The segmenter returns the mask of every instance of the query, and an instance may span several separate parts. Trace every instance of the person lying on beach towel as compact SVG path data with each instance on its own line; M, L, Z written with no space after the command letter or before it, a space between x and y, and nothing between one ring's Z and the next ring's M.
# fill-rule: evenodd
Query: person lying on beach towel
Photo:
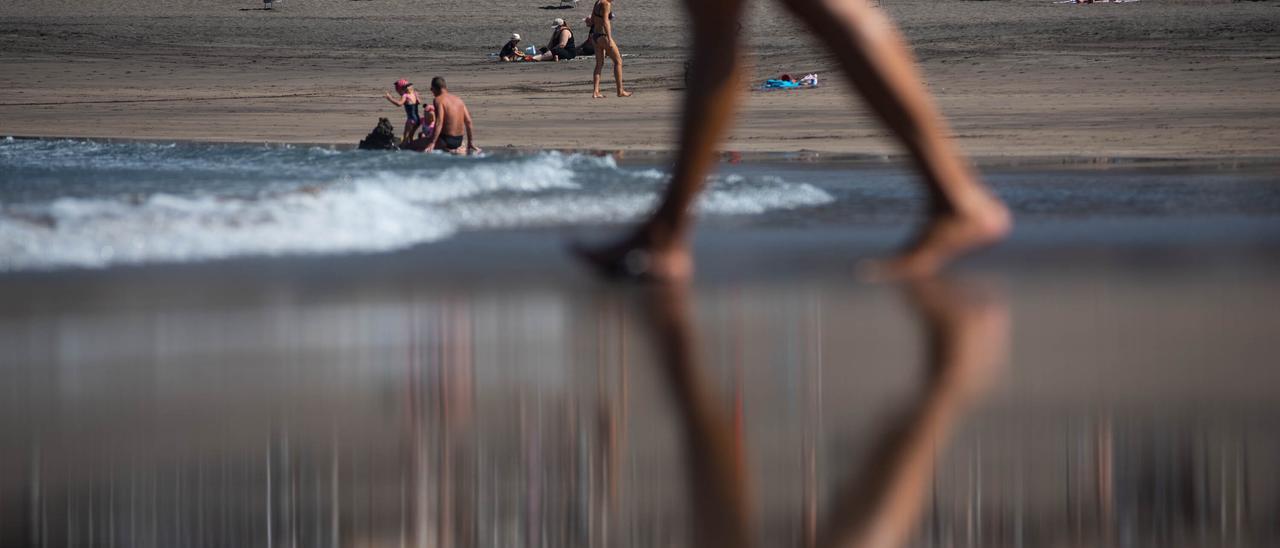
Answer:
M762 84L760 89L764 90L791 89L809 89L817 87L818 83L816 74L809 74L796 81L790 74L784 74L776 79L768 79Z

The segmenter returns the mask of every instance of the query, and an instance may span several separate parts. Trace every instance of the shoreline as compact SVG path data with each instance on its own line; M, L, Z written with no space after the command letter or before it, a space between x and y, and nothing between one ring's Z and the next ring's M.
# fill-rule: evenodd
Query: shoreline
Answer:
M974 165L981 168L1122 167L1196 167L1227 166L1236 168L1280 164L1280 156L1189 156L1127 155L1100 156L1084 155L967 155ZM790 151L744 151L720 150L716 153L720 164L752 163L777 164L813 163L835 166L908 165L910 161L906 154L884 154L822 151L801 149ZM357 150L356 144L338 142L249 140L208 140L173 138L46 136L41 135L0 135L0 139L35 141L79 141L108 144L173 144L187 146L212 145L286 147L314 147L342 151ZM525 147L507 146L483 149L490 154L518 156L552 152L598 156L612 156L619 162L648 164L674 161L674 152L669 150L551 147Z
M102 267L69 267L0 271L0 297L13 305L0 315L1 319L52 306L158 298L173 302L204 302L213 293L224 304L287 288L309 298L334 294L357 295L395 291L414 286L480 291L496 288L640 288L628 282L604 278L576 258L569 247L576 242L599 242L623 232L624 225L588 226L462 232L443 239L388 251L239 256L195 260L115 264ZM1270 280L1280 269L1280 255L1270 252L1274 247L1274 219L1191 220L1127 220L1112 224L1135 232L1128 237L1110 237L1103 231L1078 235L1072 222L1034 222L1021 226L1011 239L962 259L947 270L949 277L1006 277L1030 280L1113 276L1118 272L1155 274L1168 271L1207 274L1234 271L1237 279ZM692 283L697 287L761 286L840 281L869 286L879 285L857 277L860 262L892 255L910 236L912 222L896 226L795 228L700 226L692 244L698 271ZM40 301L27 300L32 291L47 295ZM113 288L109 297L99 291L104 286Z

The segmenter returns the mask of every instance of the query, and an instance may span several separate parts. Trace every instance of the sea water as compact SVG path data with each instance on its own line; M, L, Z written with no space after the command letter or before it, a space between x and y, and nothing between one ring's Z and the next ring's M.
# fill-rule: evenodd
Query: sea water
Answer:
M668 178L664 172L648 167L622 167L610 156L546 153L465 158L434 154L406 154L296 146L127 143L7 139L0 142L0 271L191 261L247 256L389 251L443 239L462 231L631 221L651 209ZM732 174L715 179L697 207L710 217L751 215L773 210L803 208L831 202L833 197L815 186L768 176Z
M426 243L421 254L466 247L465 231L502 239L532 227L625 224L649 208L667 180L662 169L592 156L553 154L476 158L280 147L0 141L0 265L0 277L0 546L702 546L740 525L762 546L803 546L842 524L896 524L914 546L1279 546L1280 389L1274 363L1280 332L1280 189L1273 164L1007 166L982 170L985 180L1016 212L1018 231L976 270L981 280L939 279L920 284L856 284L845 261L824 272L815 256L852 260L859 252L832 236L907 229L925 204L917 176L898 164L868 162L721 164L700 204L699 239L722 238L698 249L699 283L682 291L639 291L625 284L583 285L584 276L440 276L429 259L397 272L395 261L287 261L307 268L357 262L332 278L202 266L34 276L22 271L269 255L368 253ZM727 246L764 265L795 264L785 275L761 278L710 275ZM706 501L725 493L749 509L748 523L708 527ZM1009 346L1007 364L937 360L987 352L938 352L944 338L967 350ZM455 262L520 265L508 254L483 251Z
M0 271L98 268L128 264L178 263L244 257L388 252L448 239L469 232L613 226L619 231L651 211L670 179L665 165L646 160L621 162L609 155L548 152L472 157L279 145L175 144L4 139L0 141ZM1160 161L1087 163L1077 161L984 168L982 178L1014 210L1018 228L1013 240L1045 249L1065 244L1123 243L1177 245L1200 239L1216 246L1249 242L1268 246L1280 239L1280 189L1273 164L1221 164ZM922 216L928 198L917 174L898 162L833 160L821 162L759 161L720 165L695 205L701 228L729 228L732 242L742 241L744 228L784 231L787 238L820 234L856 235L878 249L896 245Z

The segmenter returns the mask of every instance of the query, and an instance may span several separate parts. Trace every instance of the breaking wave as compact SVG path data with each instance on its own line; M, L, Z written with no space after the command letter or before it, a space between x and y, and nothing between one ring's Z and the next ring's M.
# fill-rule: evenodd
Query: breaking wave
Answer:
M609 157L551 153L469 159L416 154L393 154L297 147L126 144L5 140L0 146L0 271L191 261L246 256L390 251L449 237L459 231L628 221L652 208L667 176L657 170L621 168ZM776 177L731 175L715 179L697 207L705 215L752 215L774 210L815 206L833 201L828 193L812 185L784 181Z

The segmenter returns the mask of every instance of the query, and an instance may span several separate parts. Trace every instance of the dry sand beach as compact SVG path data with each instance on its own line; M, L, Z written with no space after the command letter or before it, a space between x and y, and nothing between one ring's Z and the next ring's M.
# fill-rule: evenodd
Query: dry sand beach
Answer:
M286 0L269 12L250 0L217 2L12 0L0 7L0 135L355 144L382 115L397 120L402 115L379 97L394 79L405 76L422 84L438 73L473 103L481 146L670 151L689 41L678 3L665 0L619 0L617 31L635 98L590 101L590 59L554 64L499 64L486 59L513 30L525 36L525 44L543 44L554 16L568 19L582 38L586 2L568 10L552 10L555 0L424 3L401 0ZM1061 5L1039 0L983 1L892 0L882 7L901 25L962 145L976 156L1275 157L1280 150L1280 6L1273 2L1142 2L1123 4ZM820 72L825 85L814 92L750 93L726 150L897 153L885 131L858 106L832 67L801 28L772 4L757 1L745 32L752 46L753 82L781 73Z

